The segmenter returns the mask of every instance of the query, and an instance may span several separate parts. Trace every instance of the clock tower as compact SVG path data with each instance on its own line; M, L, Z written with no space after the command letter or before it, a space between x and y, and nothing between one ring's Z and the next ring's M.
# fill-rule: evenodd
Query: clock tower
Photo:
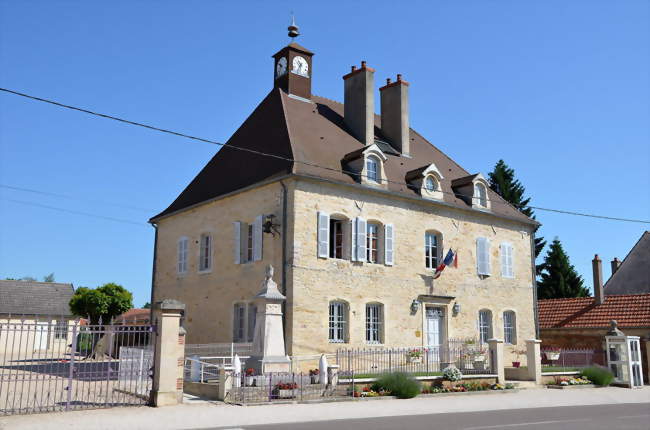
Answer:
M312 65L312 57L315 54L293 41L274 55L274 88L279 88L292 95L311 100ZM292 25L288 27L290 37L294 38L299 35L297 26L292 21Z

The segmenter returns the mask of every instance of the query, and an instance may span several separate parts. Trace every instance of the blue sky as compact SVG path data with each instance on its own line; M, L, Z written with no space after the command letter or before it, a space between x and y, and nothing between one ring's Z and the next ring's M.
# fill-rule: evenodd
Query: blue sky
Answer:
M317 2L121 1L105 2L59 1L0 1L0 86L224 142L271 89L273 68L271 55L287 43L286 28L292 9L302 32L299 42L316 53L313 66L314 93L342 101L342 75L363 59L376 69L377 83L400 72L411 84L411 125L470 172L489 172L500 157L513 167L536 206L639 219L650 219L650 3L646 1L545 1ZM213 155L217 148L0 93L0 184L74 196L75 200L0 188L0 278L56 274L56 280L89 287L116 281L134 292L136 306L149 299L154 230L145 221L168 205ZM544 224L539 233L549 239L559 236L577 269L591 287L591 260L596 252L606 261L624 257L648 225L596 220L537 211L537 218ZM16 200L133 221L129 224L20 204Z

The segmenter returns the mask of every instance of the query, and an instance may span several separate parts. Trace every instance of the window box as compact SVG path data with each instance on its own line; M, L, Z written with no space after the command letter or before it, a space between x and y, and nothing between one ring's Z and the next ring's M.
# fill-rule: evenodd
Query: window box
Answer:
M419 364L422 363L422 356L411 356L407 354L406 357L407 364L408 363L415 363Z
M552 361L558 360L560 357L560 352L545 352L547 360Z
M276 392L276 397L280 399L292 399L296 397L297 397L297 395L298 389L278 389Z

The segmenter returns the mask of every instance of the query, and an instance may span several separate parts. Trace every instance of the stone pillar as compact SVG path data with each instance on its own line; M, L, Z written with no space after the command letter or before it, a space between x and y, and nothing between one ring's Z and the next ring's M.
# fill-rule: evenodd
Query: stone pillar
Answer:
M334 388L338 385L339 375L339 365L328 365L327 373L328 379L328 386L333 389Z
M536 384L540 385L542 382L541 356L540 345L543 341L536 339L530 339L526 341L527 355L527 372L528 380L535 381Z
M218 400L224 401L227 395L231 390L233 386L234 372L233 368L228 366L224 366L219 369L219 375Z
M253 302L257 305L257 310L253 342L253 350L251 356L246 362L246 367L255 369L257 374L262 374L270 372L290 372L291 362L285 351L284 335L282 317L282 302L287 298L278 291L277 284L272 280L274 269L270 264L266 273L266 277L262 284L260 292L254 297Z
M505 383L504 355L503 340L493 338L488 340L489 348L490 360L490 364L492 373L497 375L497 383Z
M182 403L183 393L183 371L185 336L185 331L180 324L180 320L185 307L184 303L171 299L166 299L155 304L153 311L153 321L156 326L155 337L154 372L151 396L151 401L154 406L164 406Z

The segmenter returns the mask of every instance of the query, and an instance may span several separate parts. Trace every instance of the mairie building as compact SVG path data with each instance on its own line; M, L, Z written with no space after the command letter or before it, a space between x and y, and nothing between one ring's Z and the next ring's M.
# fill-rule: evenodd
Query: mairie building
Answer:
M184 319L188 343L249 342L253 339L256 310L252 300L259 290L268 264L275 268L274 280L285 297L283 324L287 354L296 356L335 352L338 348L440 346L450 339L504 339L506 357L535 337L535 311L533 234L538 223L520 213L490 189L484 175L467 171L409 126L409 83L399 75L382 83L377 101L374 70L364 62L342 74L343 103L312 94L313 52L292 41L272 56L273 88L226 143L165 211L150 219L156 228L153 301L172 298L187 304ZM443 272L433 275L446 256L451 256Z

